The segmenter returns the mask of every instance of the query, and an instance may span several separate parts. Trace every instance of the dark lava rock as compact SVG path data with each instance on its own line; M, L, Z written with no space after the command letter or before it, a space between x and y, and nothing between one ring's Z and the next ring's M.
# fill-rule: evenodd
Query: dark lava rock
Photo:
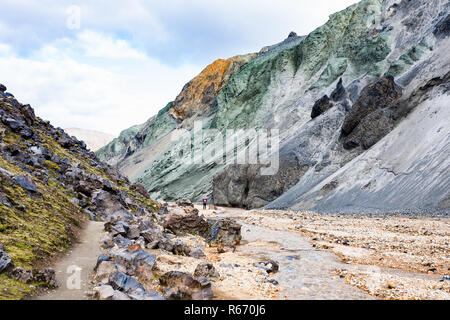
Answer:
M11 271L13 268L14 270L14 264L12 260L8 254L5 251L1 250L0 251L0 273Z
M198 264L194 272L194 276L199 277L219 278L221 276L220 275L215 268L211 263L204 262L199 264Z
M130 276L120 271L115 271L117 272L112 273L109 278L109 284L116 290L122 291L127 293L137 291L135 290L140 290L145 293L145 289L140 283Z
M33 125L36 117L33 108L28 104L22 106L22 112L26 122L29 126Z
M28 175L18 175L13 178L13 179L16 183L24 189L30 192L36 193L39 191L38 190L35 183L34 182Z
M200 249L199 248L195 248L190 251L189 256L194 257L192 258L200 259L206 257L205 253Z
M105 220L106 222L113 223L120 221L129 222L133 221L134 218L132 214L124 210L118 210L108 215L106 219Z
M190 274L178 271L170 271L161 276L159 280L161 285L163 286L172 287L184 286L191 289L201 289L202 285L201 284L197 279L193 278Z
M314 105L313 106L311 114L311 118L313 118L313 119L317 117L326 111L333 107L333 103L332 103L327 95L324 95L323 97L316 101Z
M165 297L170 300L207 300L213 297L212 287L211 283L207 277L201 277L195 278L188 274L183 272L175 271L170 271L163 275L160 279L160 285L169 287L163 292Z
M385 76L373 84L366 86L362 91L355 103L353 104L352 108L345 118L342 128L342 134L347 137L360 123L364 118L377 109L380 109L388 107L402 96L402 88L396 84L392 76Z
M95 264L94 271L96 271L98 267L101 263L101 262L106 261L108 261L112 258L108 255L106 254L101 254L97 259L96 266Z
M156 261L156 255L152 254L149 253L143 250L136 250L131 254L132 258L132 261L135 267L138 267L143 266L150 269L151 270L155 267Z
M113 243L117 245L120 248L127 248L133 244L133 242L129 239L123 237L119 235L119 236L113 238Z
M192 233L196 233L200 235L204 234L208 231L209 227L207 222L203 218L199 216L197 212L191 212L191 213L183 215L174 214L170 215L164 225L164 229L171 231L176 234L185 233L187 232Z
M191 250L187 245L187 244L181 241L182 240L177 240L173 245L173 250L172 252L177 255L187 256L189 255Z
M393 130L394 126L394 121L392 117L392 112L388 109L379 109L371 113L363 119L361 121L357 127L352 132L344 141L344 149L351 149L359 146L363 149L366 150L377 143L379 141L386 135Z
M6 118L2 118L3 123L9 127L13 132L17 132L24 126L24 122L13 118L8 117Z
M221 219L216 221L210 220L211 226L208 232L205 237L207 241L214 243L219 243L223 245L233 247L239 244L242 238L241 233L241 228L242 226L235 221L226 217L225 219Z
M51 287L57 287L56 276L55 271L54 269L49 267L37 272L34 276L34 280L38 282L42 282L46 284Z
M331 100L335 101L335 102L343 100L346 96L346 91L343 85L342 79L341 77L334 91L332 92L330 96Z
M150 198L150 196L148 192L143 185L137 182L130 187L131 189L132 190L138 193L147 198Z
M122 265L128 270L134 270L133 257L130 253L125 251L114 250L109 253L110 256L110 260Z
M140 232L140 236L142 236L147 243L151 243L155 241L159 241L163 239L164 237L162 233L159 229L155 228L150 228Z
M190 200L189 199L183 198L184 199L180 199L176 201L176 204L181 207L191 207L193 208L194 206Z
M440 280L441 282L446 281L450 281L450 275L444 275L442 279Z
M12 270L9 275L10 277L23 283L28 283L32 281L33 279L33 274L31 270L27 270L20 267L17 267Z
M127 232L126 237L130 239L138 239L140 236L140 230L138 225L130 225Z
M242 164L234 164L228 166L216 175L213 179L213 196L215 205L239 207L248 209L259 208L264 206L276 199L292 187L297 184L299 180L306 172L305 165L300 165L296 154L291 153L281 155L278 170L275 174L267 175L261 174L262 165Z
M109 227L108 231L114 236L119 235L126 236L129 230L129 226L126 222L122 221L118 221L117 223ZM109 226L107 225L109 224L105 224L105 227Z
M25 127L21 129L20 128L19 134L20 134L22 138L27 139L27 140L33 137L34 133L29 127Z
M279 268L279 263L273 260L267 260L269 261L258 262L260 263L255 263L254 266L257 267L264 269L267 273L274 273L278 272Z

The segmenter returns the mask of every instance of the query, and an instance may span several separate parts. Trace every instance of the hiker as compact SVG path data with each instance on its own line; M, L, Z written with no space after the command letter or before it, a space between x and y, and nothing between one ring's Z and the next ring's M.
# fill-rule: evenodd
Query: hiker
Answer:
M203 199L203 209L206 210L207 203L207 199Z

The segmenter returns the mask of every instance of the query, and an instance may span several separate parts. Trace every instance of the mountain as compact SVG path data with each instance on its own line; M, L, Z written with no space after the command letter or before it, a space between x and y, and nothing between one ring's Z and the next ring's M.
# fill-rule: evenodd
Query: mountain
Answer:
M251 208L261 207L277 209L310 210L322 212L377 212L414 211L427 213L448 212L450 205L450 172L449 89L450 2L446 0L364 0L330 16L329 21L306 36L300 37L293 33L284 41L238 60L232 69L208 67L185 87L180 95L146 123L126 130L115 140L97 152L99 158L117 167L133 181L141 182L153 197L172 200L183 196L195 201L204 197L213 198L215 204ZM256 156L258 161L242 161ZM269 143L261 138L270 134ZM273 164L277 170L266 172Z
M80 140L84 141L86 144L88 149L95 152L102 147L106 145L114 139L114 136L109 134L93 130L84 129L76 128L67 128L63 130L70 135L75 137Z
M113 212L123 210L142 216L151 215L160 208L139 185L131 183L115 169L99 161L93 152L88 150L85 143L69 136L65 131L36 116L32 107L18 102L14 96L7 92L5 85L0 85L0 273L0 300L9 299L19 299L37 292L43 287L56 286L54 270L47 268L49 264L75 242L83 225L88 219L95 220L103 219Z

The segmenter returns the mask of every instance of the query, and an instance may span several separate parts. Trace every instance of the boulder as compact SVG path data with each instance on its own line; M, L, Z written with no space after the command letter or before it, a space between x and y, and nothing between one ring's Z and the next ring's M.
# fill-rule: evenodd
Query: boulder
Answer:
M339 82L338 82L336 87L330 96L331 100L335 101L336 102L340 101L346 98L347 94L345 89L343 85L342 78L340 78Z
M18 132L22 129L24 125L24 121L15 119L10 117L2 117L2 122L6 125L14 132Z
M191 213L183 215L175 214L171 214L168 218L164 225L164 229L171 231L176 234L189 233L195 233L201 235L208 231L209 227L207 222L195 212L191 212Z
M176 203L178 206L183 207L191 207L193 208L194 206L190 200L185 198L184 198L177 200Z
M130 239L138 239L140 236L140 230L138 225L130 225L127 232L126 237Z
M146 243L151 243L155 241L159 241L163 239L164 237L162 233L158 228L154 227L155 228L151 228L141 231L140 234L144 239Z
M342 127L342 134L347 137L360 123L364 118L377 109L380 109L388 107L402 96L402 88L396 84L393 77L388 75L388 76L383 77L373 84L366 86L361 92L358 98L353 105L352 108L345 118Z
M213 220L208 221L210 225L209 230L205 237L208 242L212 243L221 244L221 245L233 247L239 244L242 238L241 233L241 225L235 221L226 217L225 219Z
M16 267L11 271L9 275L10 277L23 283L28 283L32 281L33 279L33 273L31 270L27 270L20 267Z
M200 248L195 248L193 249L189 252L189 256L197 259L201 259L207 256L205 254Z
M33 180L32 180L30 176L26 175L18 175L13 178L13 181L26 190L33 193L37 193L38 191L37 187Z
M5 85L1 84L0 85L0 92L4 92L8 89L7 88Z
M160 279L160 284L163 286L168 287L164 292L164 296L169 300L188 300L192 299L197 300L204 300L211 299L213 295L211 283L206 277L193 278L190 274L186 273L177 271L170 271L163 275Z
M27 140L33 137L34 133L29 127L24 127L20 129L19 133L21 137Z
M99 287L97 291L100 300L111 300L114 295L115 291L112 286L108 285L103 285Z
M180 240L176 240L174 244L173 245L173 250L172 252L177 255L186 256L188 256L189 255L191 250L187 245L187 244Z
M136 290L140 290L145 291L144 287L137 281L135 279L120 271L116 271L111 274L109 278L109 284L116 290L118 290L127 293L132 292Z
M392 112L387 109L379 109L371 113L363 119L361 121L355 129L344 139L344 149L351 149L360 146L363 150L367 150L378 142L386 135L394 129L394 122Z
M36 117L33 108L28 104L22 106L22 113L24 117L26 123L30 126L34 124L34 121Z
M123 212L124 208L119 198L115 195L108 192L104 190L100 190L92 195L93 199L91 205L90 210L98 214L96 215L107 216L111 214L119 212L117 211Z
M91 221L97 221L97 219L94 213L93 213L89 210L88 209L84 209L83 212L88 216Z
M50 267L49 267L35 273L34 276L34 280L38 282L42 282L51 287L57 287L56 276L54 269Z
M133 257L128 251L120 250L111 250L109 254L111 258L111 260L115 262L124 266L128 270L134 270Z
M95 276L95 280L104 283L108 283L110 275L115 272L117 271L126 272L126 268L123 266L119 264L115 263L111 261L102 261L97 268Z
M120 248L126 248L130 247L133 243L132 240L125 238L122 236L120 235L113 238L113 243L119 247Z
M0 250L0 274L4 272L8 272L14 269L14 264L12 260L8 254L4 251L1 248Z
M184 286L191 289L201 289L201 283L190 275L190 274L178 271L170 271L161 276L159 280L161 285L163 286L170 287L177 287Z
M327 95L324 95L323 97L316 101L312 108L311 117L313 119L317 117L328 110L329 109L333 107L333 104Z
M145 267L151 270L155 267L156 263L156 255L152 254L149 253L143 250L136 250L131 253L133 265L136 267Z
M105 224L105 228L113 235L111 236L123 235L121 236L126 236L129 230L129 224L123 221L119 221L112 225L111 225L108 223Z
M96 266L95 264L94 271L96 271L99 265L104 261L108 261L110 260L110 256L106 254L101 254L97 259Z
M212 264L207 262L201 262L203 263L198 264L194 272L194 276L199 277L207 277L211 279L216 278L216 279L220 277L220 275Z

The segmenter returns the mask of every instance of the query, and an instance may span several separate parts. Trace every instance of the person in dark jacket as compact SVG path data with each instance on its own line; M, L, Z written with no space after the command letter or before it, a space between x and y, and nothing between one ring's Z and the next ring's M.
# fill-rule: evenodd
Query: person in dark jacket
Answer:
M207 199L203 199L203 209L206 210L207 203Z

